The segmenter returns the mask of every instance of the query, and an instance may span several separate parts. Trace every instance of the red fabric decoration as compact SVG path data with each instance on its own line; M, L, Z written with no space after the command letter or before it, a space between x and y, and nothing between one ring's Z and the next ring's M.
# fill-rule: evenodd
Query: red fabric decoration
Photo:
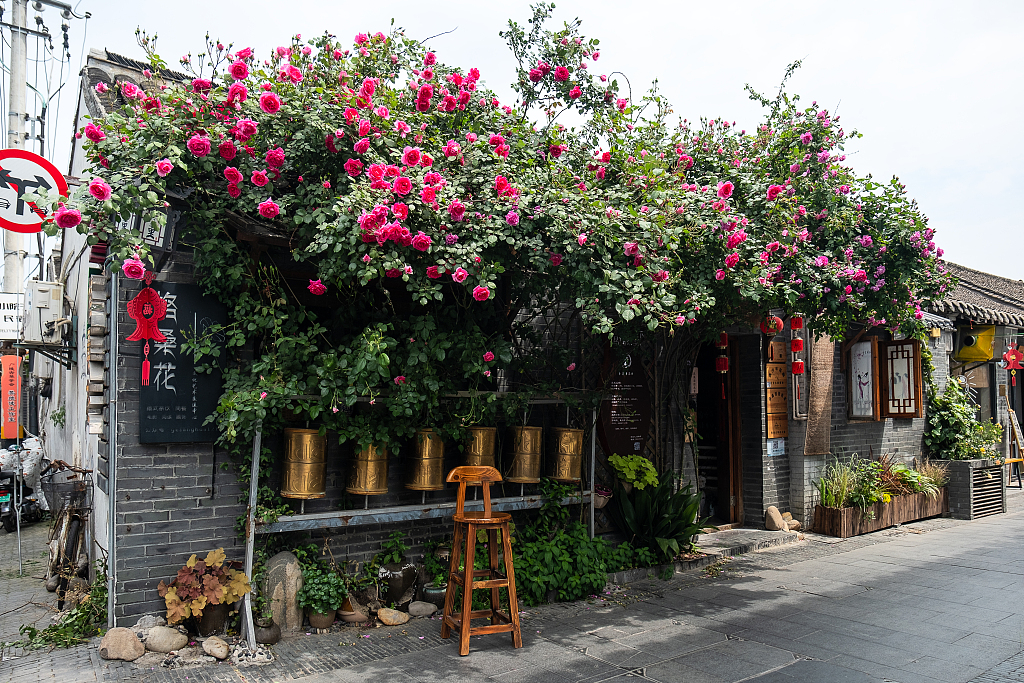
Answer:
M783 329L783 322L778 316L768 316L760 325L761 331L767 336L772 337Z
M795 338L791 340L791 352L795 353L803 351L804 347L804 340L799 338Z
M715 367L717 372L724 374L728 372L729 366L729 360L727 356L720 356L715 358Z
M791 370L794 375L804 374L805 369L804 365L804 361L800 360L794 360L792 363Z
M800 316L795 316L791 318L790 323L791 330L799 330L804 328L804 319Z
M1024 353L1018 349L1015 343L1011 343L1009 349L1003 355L1003 360L1007 363L1007 367L1011 372L1011 376L1012 386L1016 386L1016 370L1020 369L1024 369L1020 364L1024 357Z
M719 341L715 342L715 346L720 349L725 349L728 345L728 332L721 332L719 336Z
M150 363L148 356L150 349L149 340L163 342L167 340L157 327L159 321L165 317L167 309L167 304L152 287L144 287L127 305L128 314L137 322L136 330L125 339L132 341L146 340L144 347L144 360L142 364L142 371L141 382L142 386L148 386L150 378Z

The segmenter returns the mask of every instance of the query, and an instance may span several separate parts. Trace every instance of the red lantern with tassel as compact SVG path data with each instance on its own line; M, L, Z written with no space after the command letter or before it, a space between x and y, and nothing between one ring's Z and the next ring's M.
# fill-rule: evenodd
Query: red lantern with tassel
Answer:
M805 368L804 361L800 360L793 360L792 363L791 370L794 375L804 374Z
M804 340L800 338L795 338L791 340L790 346L793 353L797 353L803 351L804 347Z
M719 338L717 342L715 342L715 346L720 349L724 349L728 347L728 332L720 332Z
M720 356L715 358L715 367L717 372L724 374L728 373L729 365L729 360L727 356Z
M768 316L760 325L760 329L767 337L772 337L783 329L783 322L778 316Z
M790 320L790 324L791 330L799 330L804 329L804 322L803 317L799 316L793 316Z

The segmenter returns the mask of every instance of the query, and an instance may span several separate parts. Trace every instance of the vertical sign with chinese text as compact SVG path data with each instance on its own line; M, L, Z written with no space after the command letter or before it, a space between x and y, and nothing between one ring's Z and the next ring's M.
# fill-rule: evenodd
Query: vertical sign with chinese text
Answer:
M2 355L3 420L0 424L0 438L9 439L19 438L20 434L19 424L21 384L20 371L21 356L16 355Z
M212 328L226 322L226 309L216 299L204 295L200 287L195 285L154 282L153 286L167 305L166 315L159 323L158 329L166 339L162 342L151 342L151 379L149 385L140 387L140 443L175 443L212 442L219 436L215 424L203 424L215 410L222 390L220 372L198 373L192 355L183 349L184 340L211 335L215 343L223 343L223 336Z

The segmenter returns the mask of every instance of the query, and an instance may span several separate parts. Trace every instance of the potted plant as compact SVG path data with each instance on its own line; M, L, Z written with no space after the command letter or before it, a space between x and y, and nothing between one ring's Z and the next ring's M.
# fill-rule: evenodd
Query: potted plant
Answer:
M657 472L650 460L640 455L634 455L622 456L614 454L608 458L607 462L615 471L619 482L625 492L630 493L634 487L641 491L649 485L657 486L659 482Z
M236 567L241 563L226 561L225 551L221 548L210 552L202 561L194 553L168 585L162 580L158 586L158 594L164 598L167 609L167 620L169 624L175 624L188 620L200 636L207 636L222 631L228 614L229 605L235 603L251 590L248 577Z
M613 495L612 488L599 484L594 486L594 505L595 509L600 509L605 507L611 499Z
M281 639L281 628L274 620L270 605L262 595L258 595L252 598L252 607L254 618L254 635L257 643L270 645L275 644Z
M415 583L417 572L415 564L405 561L405 553L408 549L403 540L405 533L396 530L382 545L382 550L375 558L375 563L378 567L377 575L379 580L383 581L386 587L383 593L382 602L387 605L399 606L404 595Z
M299 606L307 610L307 614L311 628L328 629L334 623L336 611L341 607L347 596L348 592L344 578L338 573L332 569L315 565L303 568L303 585L297 594L297 602Z
M427 581L422 590L422 600L436 605L439 609L443 609L444 602L446 595L451 548L434 540L426 544L426 551L424 555L424 571Z

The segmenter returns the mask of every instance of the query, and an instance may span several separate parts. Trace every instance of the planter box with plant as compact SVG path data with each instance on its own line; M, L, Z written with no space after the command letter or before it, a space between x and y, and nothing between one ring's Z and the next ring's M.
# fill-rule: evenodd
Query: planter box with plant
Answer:
M336 612L343 604L348 594L347 586L343 576L333 568L320 564L304 567L303 572L303 584L297 595L298 604L307 610L311 628L327 629L333 624Z
M848 462L836 461L826 467L817 485L822 503L815 506L814 527L816 532L841 538L846 538L876 531L899 524L940 515L948 511L947 483L947 469L944 463L928 461L914 470L889 455L874 461L861 459L855 456Z
M202 561L193 554L168 585L162 580L158 586L158 594L164 598L167 609L167 620L169 624L186 623L201 636L207 636L222 631L231 605L251 591L248 577L239 569L240 563L226 560L225 552L221 548L210 552Z

